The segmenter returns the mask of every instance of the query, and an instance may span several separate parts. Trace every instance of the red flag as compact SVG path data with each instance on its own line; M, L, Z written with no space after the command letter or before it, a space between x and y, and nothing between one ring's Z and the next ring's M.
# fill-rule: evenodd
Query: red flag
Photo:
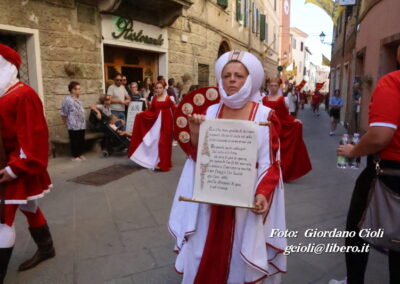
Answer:
M300 81L302 82L295 88L298 89L300 92L301 90L305 85L307 82L304 80Z
M325 83L325 82L321 83L316 83L316 86L315 91L319 91L321 88L322 90L322 88Z

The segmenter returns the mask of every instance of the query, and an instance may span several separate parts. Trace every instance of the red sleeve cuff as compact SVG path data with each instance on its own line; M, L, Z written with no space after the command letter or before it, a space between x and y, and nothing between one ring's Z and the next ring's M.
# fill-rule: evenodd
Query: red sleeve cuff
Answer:
M274 191L277 185L278 185L280 173L278 161L275 161L268 170L267 172L261 181L258 185L256 191L256 195L258 194L262 194L268 199Z
M14 175L18 177L19 176L23 174L23 171L16 166L15 167L15 163L10 163L12 164L8 164L6 168L9 168Z

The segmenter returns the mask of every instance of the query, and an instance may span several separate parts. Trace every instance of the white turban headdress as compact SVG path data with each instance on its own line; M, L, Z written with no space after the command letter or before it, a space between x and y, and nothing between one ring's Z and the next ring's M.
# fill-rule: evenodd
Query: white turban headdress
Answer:
M264 69L259 59L251 53L243 51L231 51L222 55L216 62L215 67L215 71L222 103L233 109L237 109L241 108L249 101L259 102L261 98L260 91L264 78ZM249 75L243 87L236 93L228 96L223 88L222 79L222 71L226 64L232 61L239 61L247 68Z

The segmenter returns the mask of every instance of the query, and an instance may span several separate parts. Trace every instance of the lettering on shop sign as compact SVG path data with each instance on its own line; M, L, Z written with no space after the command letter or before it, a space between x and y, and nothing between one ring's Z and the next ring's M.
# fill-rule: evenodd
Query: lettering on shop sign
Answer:
M119 17L116 22L115 24L118 30L118 32L112 32L112 37L115 39L122 39L149 44L162 46L164 42L164 40L161 34L160 34L158 38L156 38L143 34L145 32L142 30L135 31L134 29L134 25L133 20L126 19L121 17Z

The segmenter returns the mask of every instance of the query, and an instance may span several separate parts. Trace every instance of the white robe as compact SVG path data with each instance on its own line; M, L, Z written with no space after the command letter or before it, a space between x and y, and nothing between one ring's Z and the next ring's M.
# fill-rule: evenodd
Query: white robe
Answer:
M278 229L282 231L286 230L285 219L284 196L282 178L280 177L279 182L274 192L270 209L265 221L263 217L255 214L248 209L236 208L234 237L228 281L229 284L236 284L256 281L268 275L262 283L280 283L281 272L286 272L286 258L282 253L286 247L286 238L270 237L273 229ZM175 249L178 254L175 265L176 271L183 274L183 284L189 284L194 282L201 259L208 231L210 216L210 205L178 201L179 196L192 197L194 183L195 163L190 157L186 162L175 195L169 219L169 230L176 240ZM258 171L257 180L254 192L270 166L270 146L269 127L259 127L258 140ZM271 109L259 104L255 114L255 121L266 121ZM208 108L206 118L218 118L220 103Z

